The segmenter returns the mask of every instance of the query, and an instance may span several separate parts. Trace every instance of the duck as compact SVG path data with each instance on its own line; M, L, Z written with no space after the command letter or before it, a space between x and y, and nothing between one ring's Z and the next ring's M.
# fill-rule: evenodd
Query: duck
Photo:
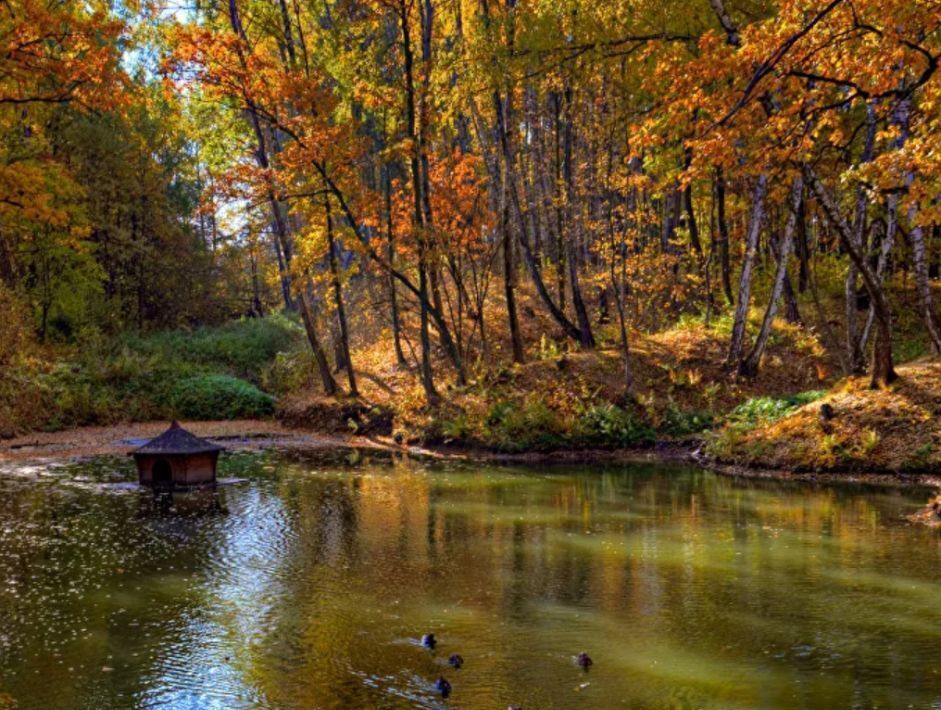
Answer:
M443 698L447 698L450 694L452 690L452 687L448 680L443 677L439 677L435 684L435 688L441 694Z
M576 656L575 661L576 665L587 671L593 664L591 657L585 652L581 652Z
M433 633L429 633L422 636L421 641L421 645L429 649L433 650L436 646L437 642Z
M458 654L456 653L451 655L448 659L448 664L456 669L460 669L464 663L464 659Z

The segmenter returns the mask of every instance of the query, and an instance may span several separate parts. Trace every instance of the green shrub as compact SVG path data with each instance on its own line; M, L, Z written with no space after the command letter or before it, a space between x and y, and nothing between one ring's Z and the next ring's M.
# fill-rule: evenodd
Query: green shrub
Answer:
M315 380L316 363L312 352L308 349L291 352L279 352L271 362L261 371L260 385L265 391L280 395L296 391L315 388L317 384Z
M654 432L647 422L637 417L628 411L609 403L592 405L579 414L572 435L577 443L601 446L634 446L648 444L654 441Z
M258 383L264 370L280 352L298 351L303 343L303 330L297 322L283 315L275 315L264 318L244 319L216 327L200 328L190 332L176 330L157 333L143 337L128 337L124 344L130 349L144 355L155 356L164 361L184 362L201 366L214 371L221 371Z
M466 413L462 411L449 416L441 417L439 421L440 436L447 441L468 442L473 436L473 428L469 419Z
M730 423L752 426L772 423L782 418L795 409L799 407L822 398L826 393L821 390L812 390L784 397L759 397L750 399L738 406L729 414L728 419Z
M176 415L190 419L228 419L261 417L271 415L274 409L274 398L262 392L249 382L225 375L200 375L181 380L175 386L173 392L173 408Z
M498 427L504 422L514 409L514 405L510 402L506 401L497 401L490 405L486 418L486 424L490 427Z
M913 452L903 464L903 469L911 471L923 470L929 468L934 452L934 446L932 442L926 442Z
M83 328L71 358L59 361L55 366L29 366L11 361L0 369L7 376L0 379L0 433L37 428L56 430L74 426L168 419L174 417L221 418L271 415L274 400L254 385L278 394L302 387L313 373L301 326L289 317L278 315L260 319L246 319L216 327L199 328L193 331L167 331L144 336L105 337L97 328Z
M490 406L486 419L486 438L489 445L506 451L544 450L559 447L565 443L562 423L557 413L541 398L535 397L520 404L504 401L499 401Z
M660 432L673 436L683 436L702 432L712 427L714 423L714 417L710 412L688 411L680 410L674 406L670 406L666 411L659 427Z

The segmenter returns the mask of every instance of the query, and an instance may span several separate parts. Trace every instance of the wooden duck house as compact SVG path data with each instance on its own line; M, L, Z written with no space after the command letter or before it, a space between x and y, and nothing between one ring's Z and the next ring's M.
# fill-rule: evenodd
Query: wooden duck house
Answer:
M138 469L139 484L165 490L183 489L214 485L216 481L216 473L218 457L223 448L206 440L199 438L182 428L175 420L168 430L159 436L132 452Z

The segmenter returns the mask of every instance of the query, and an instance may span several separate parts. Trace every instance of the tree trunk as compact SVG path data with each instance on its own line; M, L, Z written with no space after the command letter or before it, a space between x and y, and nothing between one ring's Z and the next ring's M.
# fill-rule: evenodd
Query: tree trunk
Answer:
M510 214L509 183L512 174L513 148L508 129L512 122L512 107L509 96L504 101L499 91L494 91L493 99L496 116L496 126L501 148L502 162L500 189L500 225L502 237L502 244L505 296L512 348L513 362L520 363L524 362L524 350L518 315L515 292L515 283L516 269L514 257L514 243L511 235Z
M397 365L405 368L408 364L401 345L401 326L396 287L395 278L390 272L388 279L393 338ZM387 164L384 169L385 215L387 231L388 253L389 264L394 268L395 246L392 212L391 189L391 167Z
M566 221L569 232L566 242L566 254L573 305L578 323L579 335L578 340L584 346L591 348L596 346L585 304L580 287L575 239L576 233L572 216L572 201L575 197L573 142L573 131L571 113L572 91L568 87L566 90L564 138L564 164L565 196L568 217Z
M331 396L336 393L337 387L316 329L313 307L305 292L302 288L299 295L299 306L310 345L314 354L324 391ZM290 229L280 203L271 189L267 196L271 208L273 221L272 226L284 258L285 274L290 286L291 278L290 270L293 253ZM255 154L257 165L267 171L270 167L267 144L264 131L256 109L253 103L249 101L247 111L248 117L257 141ZM241 24L236 0L229 0L229 17L233 32L244 42L248 42ZM237 49L240 62L243 68L247 65L241 45Z
M913 226L909 234L912 247L913 270L919 297L919 305L931 345L931 350L934 355L941 355L941 329L933 305L933 299L929 277L924 232L922 226ZM914 207L909 210L909 221L913 222L917 216L917 212Z
M785 272L784 283L784 297L786 306L785 317L789 323L797 325L803 324L803 319L801 315L795 292L789 275Z
M609 269L612 288L614 290L616 306L618 313L618 321L622 352L625 395L630 398L634 393L634 376L630 351L625 309L626 291L626 253L622 258L620 278L617 277L614 257L612 253Z
M427 284L424 292L404 273L382 258L376 251L349 204L344 193L331 177L325 165L321 162L315 161L311 163L337 201L351 228L353 234L358 240L366 255L370 259L408 289L419 301L434 322L443 346L455 367L457 374L457 381L460 386L467 381L460 352L441 313L434 308L428 299Z
M318 312L313 298L311 285L307 282L299 291L298 296L299 310L312 350L325 393L329 396L335 396L339 390L332 374L329 361L317 331L317 316Z
M333 285L337 319L339 324L342 355L346 366L350 393L354 397L358 397L358 392L355 373L350 353L350 340L346 314L344 306L339 268L333 231L333 220L330 205L329 196L324 201L325 208L328 255Z
M408 11L409 5L402 1L399 10L401 26L406 85L407 129L412 145L410 161L413 187L413 217L418 245L418 254L421 358L420 367L421 380L427 401L431 404L437 403L440 398L435 388L431 360L432 355L429 328L429 298L427 254L428 250L424 208L422 195L423 179L421 163L422 141L421 128L417 125L413 51L412 50Z
M894 369L891 338L892 322L891 311L888 301L877 276L873 272L861 250L857 249L851 234L851 230L840 212L838 207L826 189L809 167L804 167L805 178L813 190L825 212L830 223L835 227L843 245L862 277L874 308L878 327L873 356L871 379L871 386L875 388L889 384L899 378Z
M579 328L569 320L554 301L547 288L538 262L528 242L527 228L515 183L515 175L511 168L507 175L507 185L513 216L517 226L516 233L517 240L522 252L524 262L539 296L552 317L568 337L580 342L581 334ZM477 126L478 137L485 146L487 141L486 132L481 129L482 122L479 110L471 98L471 109ZM486 163L491 181L495 184L499 184L500 178L499 170L488 159Z
M555 174L553 199L555 206L557 273L557 285L559 308L564 314L566 301L565 276L566 270L565 266L564 225L564 215L562 205L562 201L559 197L562 181L561 98L558 92L552 92L551 97L554 119L554 150L555 154L554 165Z
M722 287L729 306L735 303L731 285L731 270L729 248L729 231L726 216L726 191L724 174L721 167L716 168L715 184L717 208L717 221L719 238L718 243L720 262Z
M276 255L282 295L285 307L288 312L294 312L297 308L291 293L291 281L290 276L287 270L279 240L275 237L271 242Z
M803 189L803 180L799 177L794 180L792 188L791 208L787 221L782 242L779 249L777 268L770 298L756 341L751 351L744 361L739 365L739 374L749 377L757 375L761 359L767 344L776 314L778 301L781 297L787 275L787 266L792 250L799 206Z
M750 294L754 264L757 254L759 237L765 214L765 203L767 188L767 177L763 174L758 177L752 196L752 210L746 238L746 243L732 333L727 360L728 366L738 368L741 361L750 302Z
M12 255L5 238L0 234L0 283L4 284L7 288L11 289L15 286L14 269Z
M703 251L699 235L699 231L694 208L692 184L690 180L685 187L683 192L684 202L684 206L687 218L690 241L691 246L701 266L701 261L703 257ZM686 149L685 154L685 166L688 169L692 163L692 153L691 149Z
M798 215L797 234L796 232L797 244L797 253L799 261L798 286L798 291L803 294L807 289L809 285L810 270L809 257L809 248L807 236L806 211L806 200L802 199Z
M844 290L845 301L846 339L847 360L852 373L859 374L865 372L865 359L861 344L861 336L857 320L858 304L858 271L851 260L848 270ZM864 251L864 237L866 226L866 209L867 205L866 194L862 185L857 186L853 228L850 232L857 250ZM870 162L873 156L876 125L874 110L871 103L867 105L867 130L860 165Z
M505 225L503 241L503 257L505 293L513 356L513 362L522 364L525 360L524 349L518 317L518 311L516 303L515 292L516 267L514 257L514 242L511 236L508 220L508 205L504 210L501 220Z

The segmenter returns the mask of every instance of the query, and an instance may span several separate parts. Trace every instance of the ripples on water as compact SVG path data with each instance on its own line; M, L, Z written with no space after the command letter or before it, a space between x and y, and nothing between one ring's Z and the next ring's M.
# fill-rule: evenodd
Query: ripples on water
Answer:
M687 468L656 466L525 469L407 464L339 467L262 455L232 454L223 458L223 473L249 479L214 495L189 494L165 501L115 483L134 479L127 460L106 459L76 464L0 464L0 708L247 707L299 708L402 707L660 707L925 706L941 701L941 547L937 533L903 521L926 500L925 492L738 481ZM452 681L454 695L443 701L432 686L440 675ZM596 663L584 674L571 659L585 649ZM432 653L417 642L425 632L435 632L440 644ZM459 672L446 664L455 651L466 659Z

